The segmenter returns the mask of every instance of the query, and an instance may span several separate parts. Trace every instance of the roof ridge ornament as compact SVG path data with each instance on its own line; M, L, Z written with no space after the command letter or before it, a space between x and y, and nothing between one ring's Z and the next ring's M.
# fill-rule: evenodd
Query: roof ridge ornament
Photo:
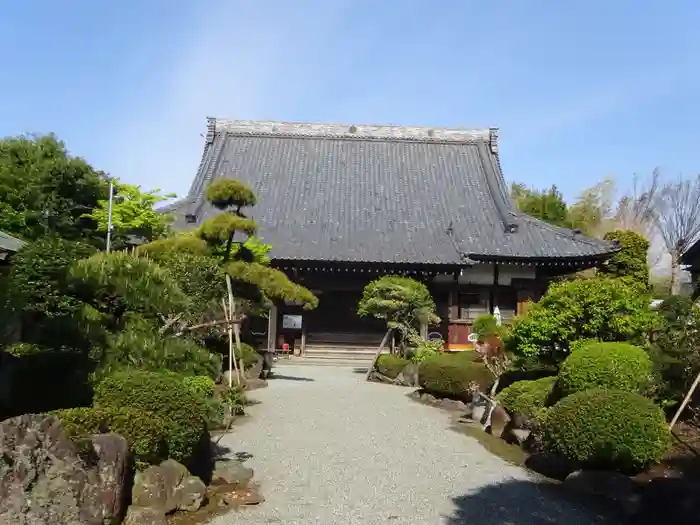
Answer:
M208 118L208 129L207 138L211 134L224 131L232 134L251 135L269 135L301 137L340 138L348 137L357 138L407 140L445 142L470 143L478 142L491 143L493 148L495 128L470 129L427 126L405 126L389 124L384 125L364 124L352 124L305 122L266 121L213 119L214 123Z
M489 130L489 143L492 154L498 155L499 151L499 128L495 127L491 127Z
M213 117L207 117L207 131L206 135L205 140L207 144L212 144L214 140L216 134L217 124L217 119Z

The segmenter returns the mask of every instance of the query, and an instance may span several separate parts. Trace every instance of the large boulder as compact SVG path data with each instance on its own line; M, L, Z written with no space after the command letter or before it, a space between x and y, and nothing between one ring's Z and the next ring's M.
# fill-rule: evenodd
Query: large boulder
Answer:
M414 387L419 387L418 371L419 365L416 363L410 363L404 367L404 369L397 375L395 382L403 386Z
M105 523L116 522L123 517L128 497L128 487L131 470L128 441L116 433L110 433L91 436L90 441L97 460L96 465L99 481L96 504L99 508L99 513Z
M165 515L177 510L190 511L197 511L206 502L206 487L200 479L190 474L186 467L170 458L159 465L151 466L136 474L132 491L132 505L139 508L147 508L156 509Z
M124 510L124 493L128 468L128 455L124 440L118 436L110 435L73 442L55 416L28 414L0 422L0 522L16 525L97 525L120 520Z
M164 513L158 509L146 507L141 507L132 505L128 509L125 520L122 525L167 525L167 519Z
M242 462L237 460L227 460L217 461L212 478L220 484L228 484L241 487L246 487L252 479L254 475L253 470L244 466Z

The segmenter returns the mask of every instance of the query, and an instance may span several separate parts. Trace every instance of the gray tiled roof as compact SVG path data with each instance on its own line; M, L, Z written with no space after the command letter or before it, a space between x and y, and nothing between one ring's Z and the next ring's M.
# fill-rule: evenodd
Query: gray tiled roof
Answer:
M25 242L6 233L0 231L0 250L8 252L16 252L26 244Z
M554 227L515 211L508 197L497 154L497 129L471 130L418 127L378 126L210 120L202 162L187 198L174 206L180 227L185 227L184 212L195 216L197 224L216 213L202 198L206 184L219 177L233 177L251 184L258 197L258 204L249 212L258 222L262 239L273 246L272 257L279 260L349 261L427 264L466 264L470 259L503 258L526 260L560 258L573 259L602 257L616 250L612 245L583 237L569 230Z

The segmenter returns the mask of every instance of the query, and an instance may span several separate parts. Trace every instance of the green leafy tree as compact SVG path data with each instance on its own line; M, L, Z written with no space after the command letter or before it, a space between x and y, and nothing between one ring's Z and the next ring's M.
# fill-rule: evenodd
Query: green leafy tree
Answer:
M112 218L113 238L117 246L128 236L132 235L148 240L156 239L165 235L174 218L172 214L159 212L154 207L159 203L175 197L175 194L160 195L161 191L157 189L145 192L142 191L140 186L121 183L115 181L112 203ZM97 223L97 228L99 232L107 233L109 218L109 198L99 200L97 207L82 216Z
M511 187L511 197L518 209L524 213L554 225L565 227L569 226L567 206L560 191L554 185L548 190L542 191L530 189L521 184L513 184Z
M26 342L51 347L70 347L90 345L86 332L89 327L83 302L73 295L70 268L74 261L95 254L95 248L85 243L55 238L45 238L26 245L15 255L8 279L4 305L6 322L5 328L16 328L18 333L4 335Z
M235 297L252 302L262 302L266 299L272 301L284 301L300 303L306 309L316 308L318 302L316 298L309 290L289 280L284 273L256 260L256 253L248 240L255 235L257 228L255 221L245 215L244 208L256 205L256 199L252 190L246 185L234 179L220 179L210 184L206 190L206 199L221 212L207 220L199 227L198 235L205 240L215 254L221 254L224 271L232 279Z
M104 242L95 221L84 216L98 207L100 201L107 198L108 186L104 174L96 170L82 159L70 155L62 142L52 135L35 137L17 137L0 140L0 230L28 241L36 240L46 236L55 236L70 240L83 240L100 247Z
M661 379L658 395L664 405L674 405L680 402L697 376L700 372L700 309L691 298L682 296L670 296L660 305L658 312L660 323L655 331L651 347L653 359ZM700 394L694 396L690 408L697 408L700 400Z
M642 287L628 284L619 279L601 278L588 279L580 278L552 284L542 299L530 307L525 315L516 318L508 341L508 347L521 358L538 360L542 364L558 364L569 354L572 344L580 340L595 340L603 342L627 342L645 344L657 318L650 308L650 297Z
M220 255L228 289L230 293L227 318L240 323L249 312L258 312L261 305L280 302L292 302L300 304L306 309L316 308L318 301L309 290L289 280L284 273L269 266L257 256L249 240L256 234L257 226L255 221L245 215L244 209L256 205L256 198L251 188L239 181L232 179L220 179L211 183L205 190L206 198L220 213L206 220L198 230L198 234L209 246L213 254ZM236 349L241 361L239 370L244 367L239 328L241 324L236 324L233 328L236 338ZM229 358L235 362L233 344L229 338Z
M364 288L362 297L358 305L358 316L370 316L385 321L388 329L398 333L401 337L402 352L405 356L407 345L417 346L421 340L418 330L421 324L433 325L439 323L440 319L435 312L435 304L429 291L424 284L412 278L400 276L383 276L371 282Z
M599 269L600 274L612 277L618 277L647 288L649 284L649 267L647 261L647 254L650 244L645 237L631 230L615 230L605 234L604 239L618 243L620 250Z

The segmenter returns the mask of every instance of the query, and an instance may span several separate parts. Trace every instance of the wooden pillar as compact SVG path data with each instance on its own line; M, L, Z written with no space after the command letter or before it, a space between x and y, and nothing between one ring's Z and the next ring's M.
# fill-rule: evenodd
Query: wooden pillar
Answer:
M499 279L499 269L498 264L494 263L493 274L493 283L489 290L489 312L493 315L494 311L495 303L497 299L496 288L497 290Z
M278 314L278 307L273 305L269 311L268 326L267 343L267 347L268 351L274 351L277 346L277 336Z

